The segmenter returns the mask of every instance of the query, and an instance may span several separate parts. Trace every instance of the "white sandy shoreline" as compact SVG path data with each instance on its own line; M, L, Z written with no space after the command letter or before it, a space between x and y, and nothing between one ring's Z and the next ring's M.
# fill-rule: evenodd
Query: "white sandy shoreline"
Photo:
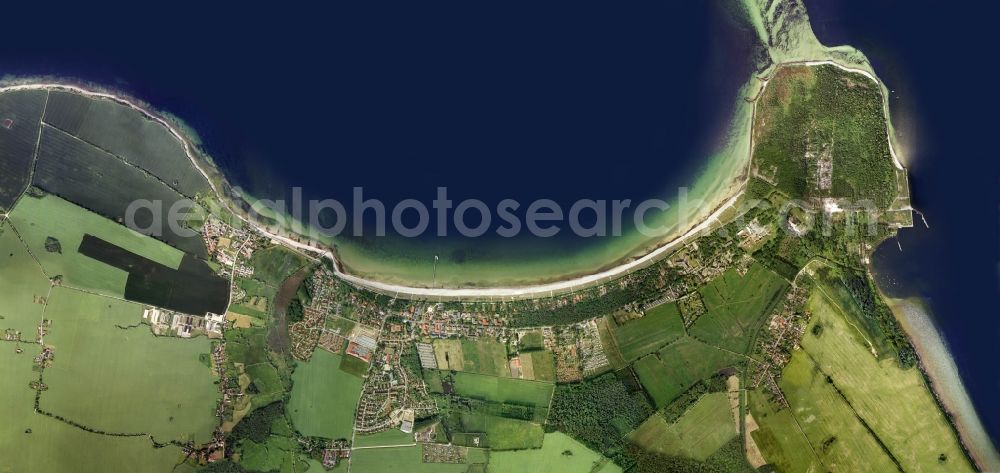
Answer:
M511 287L461 288L426 288L387 283L363 278L343 271L334 253L328 249L300 242L288 237L271 232L267 228L244 215L239 209L235 209L211 177L213 169L206 170L190 140L173 124L134 101L120 95L104 92L97 92L81 86L50 82L40 82L4 86L0 88L0 93L19 90L66 90L87 96L108 99L132 108L165 127L182 145L189 160L207 180L218 200L235 216L264 235L289 247L308 252L332 261L338 277L359 287L404 297L457 299L546 297L556 292L581 289L628 273L662 257L709 227L738 202L745 188L745 180L728 188L731 194L721 197L713 213L683 234L659 246L642 256L601 272L552 283ZM951 413L962 440L977 463L988 471L1000 471L1000 462L989 438L977 417L946 346L933 326L918 306L903 304L893 301L900 309L894 307L897 317L909 333L927 374L934 382L932 387L947 412ZM834 61L798 61L785 63L811 66L830 65L862 75L880 84L879 80L867 71L842 65ZM887 124L890 151L896 168L904 169L894 149L890 128ZM747 166L751 165L747 154Z
M328 249L300 242L286 236L274 233L233 208L199 161L189 140L169 122L128 98L106 92L98 92L76 85L41 82L11 85L0 87L0 93L23 90L58 90L69 91L86 96L111 100L131 108L162 125L182 144L186 154L192 164L206 179L216 197L230 212L263 235L290 247L316 254L332 261L338 277L358 286L386 293L413 297L464 298L546 296L554 292L583 287L624 274L653 260L678 246L692 236L706 229L738 201L743 189L743 184L709 216L683 234L641 257L604 271L580 277L552 283L514 287L461 288L430 288L398 285L363 278L343 271L335 254Z
M920 360L921 368L931 381L930 388L945 412L949 415L963 444L978 466L985 471L1000 472L1000 456L979 417L961 379L958 369L945 341L941 336L926 310L917 299L894 299L883 296L887 301L896 317L908 335Z
M737 203L745 190L752 158L753 144L753 124L756 113L757 102L768 82L764 80L755 98L747 132L750 139L749 148L741 158L745 159L744 172L737 176L738 181L727 187L729 194L715 197L714 211L682 234L660 244L644 255L625 261L614 267L590 274L549 283L507 287L477 287L461 288L409 286L368 279L346 272L334 253L329 249L297 241L289 237L269 231L266 227L243 214L240 210L234 209L200 162L189 139L171 123L127 97L106 92L98 92L76 85L43 82L18 84L0 87L0 93L21 90L66 90L86 96L111 100L132 108L165 127L183 146L185 153L192 164L206 179L217 199L233 214L265 236L293 248L315 254L330 260L338 277L357 286L384 293L415 298L457 299L482 298L517 298L544 297L559 293L586 288L629 273L665 256L708 228ZM810 66L831 65L849 72L860 74L881 85L876 77L863 69L848 67L831 60L797 61L777 65L799 65ZM904 169L893 148L890 135L889 147L895 166L900 169Z

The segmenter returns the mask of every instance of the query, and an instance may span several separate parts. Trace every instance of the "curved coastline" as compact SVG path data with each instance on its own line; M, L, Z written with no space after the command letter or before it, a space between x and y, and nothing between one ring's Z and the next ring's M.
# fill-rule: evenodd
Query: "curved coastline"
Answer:
M422 298L472 298L543 297L565 292L569 292L596 285L652 263L685 241L710 227L726 211L734 206L742 194L747 174L745 169L738 178L738 182L729 186L725 200L713 206L713 211L707 217L695 220L694 224L678 237L672 238L637 258L625 257L626 261L620 264L613 264L609 269L555 282L521 286L497 287L441 288L410 286L367 279L347 272L333 249L324 247L315 242L301 242L296 234L284 234L273 231L250 217L234 199L228 197L230 185L208 157L200 151L195 141L172 120L168 121L163 114L152 111L143 103L126 95L63 82L35 82L27 80L21 83L0 87L0 93L19 90L63 90L91 97L111 100L131 108L162 125L182 144L186 154L192 164L208 181L217 200L221 202L228 211L264 235L285 245L332 261L337 275L346 281L363 288L389 294ZM744 155L748 165L752 143Z
M215 197L232 214L264 235L287 246L331 261L338 276L356 286L390 295L422 299L506 299L544 297L576 291L606 282L658 261L680 246L723 220L727 213L735 209L746 187L753 148L753 124L757 101L768 82L768 78L752 77L746 88L756 87L747 129L728 145L734 152L730 159L740 159L736 168L741 170L728 184L722 184L719 192L704 201L712 211L706 215L687 216L688 226L665 238L645 242L622 258L588 274L576 275L550 282L512 286L470 287L424 287L370 279L347 271L335 249L314 241L302 242L302 235L286 229L276 231L253 219L231 192L232 187L211 160L181 126L133 98L111 92L93 90L85 86L54 82L25 82L0 87L0 93L18 90L65 90L87 96L111 100L131 108L162 125L181 143L190 162L207 180ZM804 65L808 66L831 65L853 73L858 73L884 86L873 73L861 68L844 65L832 59L802 61L796 60L775 64L768 68L769 73L784 65ZM894 150L890 127L887 123L890 152L898 169L904 169ZM748 143L740 143L738 137L748 137ZM728 154L722 153L717 159L725 158Z
M441 249L435 241L426 246L398 237L400 248L370 249L348 238L326 237L318 232L309 231L308 224L269 208L257 209L265 218L283 222L277 225L267 225L270 232L283 235L314 247L332 251L340 271L350 276L391 286L382 288L385 292L429 296L447 296L428 292L422 289L460 289L525 288L544 286L533 292L543 296L553 283L578 280L574 291L591 283L583 279L605 273L619 266L631 264L678 238L715 213L727 200L741 193L749 162L749 132L752 122L752 97L760 88L760 80L753 75L738 91L731 116L727 121L727 132L720 145L695 176L686 196L689 202L705 204L687 206L681 215L675 199L665 199L672 205L667 211L657 215L650 225L667 227L669 232L657 237L644 236L629 228L622 236L596 238L601 240L572 251L556 254L532 251L537 257L524 256L520 250L539 240L512 239L509 246L501 241L481 243L489 250L510 256L495 256L463 262L454 262L446 258L449 248ZM434 280L431 276L431 262L436 254L441 255ZM258 199L240 189L240 197L249 203ZM516 295L494 291L484 297ZM395 237L384 237L388 247L395 244ZM474 248L480 243L469 240L468 247ZM467 291L456 295L467 296L474 294ZM639 265L649 263L644 259Z
M141 101L126 95L88 86L47 80L29 80L0 87L0 91L27 89L63 89L90 96L108 99L130 107L166 127L173 136L181 142L188 158L209 183L215 198L231 213L273 240L316 257L330 259L338 276L356 286L394 296L422 299L506 299L544 297L576 291L603 283L654 263L695 236L730 217L735 210L748 180L753 148L753 125L757 101L774 71L783 65L832 65L875 81L883 91L883 106L890 153L897 169L905 169L896 151L895 138L888 108L888 91L861 52L848 46L827 47L819 43L812 31L806 12L799 2L790 1L786 11L762 11L753 0L744 0L748 23L756 29L772 61L757 74L750 77L741 91L731 124L728 142L711 160L691 191L703 205L683 217L675 216L673 232L656 238L627 235L618 239L628 246L623 249L611 249L612 242L607 243L601 259L588 260L584 269L569 271L545 268L545 274L516 279L461 280L432 284L403 277L378 277L385 274L368 274L356 263L365 256L356 250L348 261L340 253L347 245L337 241L317 241L305 236L304 226L294 219L282 218L292 224L279 227L260 222L250 215L251 198L234 189L200 145L196 133L173 116L156 111ZM679 229L679 222L687 223Z
M714 206L710 216L690 219L692 223L680 237L670 239L664 244L654 245L651 249L648 242L643 242L617 261L603 262L600 270L559 279L555 282L504 287L434 288L388 283L370 279L345 271L343 262L336 253L336 247L309 240L290 228L274 229L256 220L243 208L251 206L239 193L234 191L224 175L201 149L195 134L179 120L167 114L152 110L150 106L124 93L116 92L97 86L45 78L35 79L6 80L6 85L0 86L0 93L21 90L63 90L90 97L110 100L133 109L163 126L181 143L190 162L207 180L217 201L221 202L226 210L264 235L284 245L304 252L315 258L327 258L332 262L338 276L357 286L385 293L415 297L473 298L480 297L538 297L582 289L616 277L650 263L689 237L705 229L736 203L742 191L743 181L722 183L726 199ZM749 150L744 154L749 162ZM642 253L638 258L634 253Z
M920 368L928 381L929 387L952 423L968 453L982 471L1000 471L1000 457L982 423L960 377L958 368L945 341L935 326L926 307L917 298L901 299L891 298L882 294L884 298L907 333L920 359Z
M132 108L167 128L182 144L189 159L209 183L216 199L232 214L272 240L316 258L329 258L338 277L361 288L400 297L435 300L452 299L505 299L545 297L575 291L603 283L655 262L725 218L736 209L745 188L753 147L752 139L753 113L750 116L749 142L745 151L732 157L746 160L738 167L743 169L713 197L708 215L694 221L679 235L659 241L645 242L620 260L604 264L595 272L551 282L519 286L434 288L392 283L365 278L346 270L335 248L311 241L301 242L302 237L286 229L274 231L250 217L225 177L201 149L196 135L179 120L167 114L153 111L151 107L126 95L91 86L46 80L25 80L0 87L0 92L31 89L67 90L84 95L111 100ZM910 336L932 389L945 411L949 413L964 444L980 468L1000 471L1000 460L969 399L947 347L925 312L915 301L888 298L883 295ZM883 92L885 120L890 152L897 168L904 169L905 156L897 155L896 137L890 119L886 88L859 52L850 48L827 48L825 54L812 59L793 56L780 57L759 77L750 77L747 90L757 89L752 103L756 109L756 99L767 84L768 73L784 64L832 65L864 76L878 83Z

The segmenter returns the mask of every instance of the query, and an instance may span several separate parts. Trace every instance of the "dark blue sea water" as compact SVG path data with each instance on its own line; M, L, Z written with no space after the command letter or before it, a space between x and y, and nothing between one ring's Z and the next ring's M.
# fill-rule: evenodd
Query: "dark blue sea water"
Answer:
M995 147L997 133L996 66L982 62L995 57L996 11L982 11L982 4L961 2L844 0L836 2L806 1L816 33L825 44L852 44L863 50L873 63L876 72L893 92L890 105L903 142L909 144L909 167L914 206L924 213L931 228L924 228L918 217L916 228L899 233L900 253L896 241L889 241L878 249L873 261L882 287L896 297L920 296L929 303L936 324L948 343L973 402L995 444L1000 437L1000 372L996 364L1000 357L1000 214L1000 166Z
M720 140L739 87L752 71L753 38L729 19L717 1L646 5L597 3L547 4L415 3L405 7L366 3L302 7L290 3L236 8L205 2L194 7L176 3L112 8L47 6L44 12L18 12L6 7L0 53L0 73L78 78L120 88L182 118L201 134L209 151L234 182L257 196L282 196L292 186L303 186L308 197L347 199L353 186L365 186L366 194L391 202L411 197L430 202L436 186L448 186L453 199L473 197L485 200L552 198L564 204L580 198L635 199L668 195L691 179ZM819 37L828 44L850 43L863 49L891 90L895 124L910 147L913 200L932 225L900 233L901 254L893 241L877 250L876 269L893 295L918 295L927 298L989 432L1000 439L1000 379L995 361L1000 359L998 257L1000 165L996 157L996 86L993 14L978 3L872 0L811 1L806 1ZM559 246L572 249L601 242L563 239Z
M420 3L401 6L338 4L315 9L275 6L259 9L201 5L196 10L165 9L135 21L129 11L104 11L103 26L86 25L78 17L48 20L42 35L31 24L9 24L7 37L31 37L30 41L0 42L0 70L6 73L69 76L115 85L184 120L201 134L210 153L236 184L258 197L280 197L301 185L307 198L333 198L349 203L353 186L363 186L365 197L381 198L390 206L408 197L431 203L437 186L448 186L451 199L478 198L492 206L506 197L524 202L550 197L567 208L578 199L640 199L675 196L679 186L692 184L706 157L720 145L740 88L753 71L753 36L720 1L611 6L603 3L541 4ZM576 248L602 241L562 238L559 248Z

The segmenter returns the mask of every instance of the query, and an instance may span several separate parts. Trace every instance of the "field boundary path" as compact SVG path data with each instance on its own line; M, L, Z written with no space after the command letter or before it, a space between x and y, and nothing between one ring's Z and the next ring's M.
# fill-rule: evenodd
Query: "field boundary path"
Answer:
M657 260L689 239L707 230L726 211L734 206L745 192L750 173L745 171L738 179L742 179L734 194L715 208L713 212L683 234L661 245L640 257L600 272L552 283L511 287L437 288L406 286L367 279L344 271L337 257L331 250L300 241L270 231L262 225L233 208L199 161L191 143L179 130L165 119L127 98L107 92L98 92L74 85L55 83L28 83L0 87L0 93L22 90L70 91L84 96L109 100L131 108L166 128L172 136L180 142L190 162L206 180L216 197L231 213L263 235L294 249L303 250L332 261L335 274L344 281L366 289L398 297L454 299L495 298L508 299L552 296L557 292L570 292L587 288L626 274ZM881 81L871 73L862 69L846 66L832 60L814 60L779 63L775 67L799 65L811 67L825 65L833 66L848 72L859 74L873 81L881 87ZM752 163L753 141L753 129L758 101L769 80L765 78L761 80L760 89L753 101L753 109L750 121L750 139L746 165L749 170ZM904 169L895 152L887 115L885 129L888 138L889 148L895 166L899 169Z

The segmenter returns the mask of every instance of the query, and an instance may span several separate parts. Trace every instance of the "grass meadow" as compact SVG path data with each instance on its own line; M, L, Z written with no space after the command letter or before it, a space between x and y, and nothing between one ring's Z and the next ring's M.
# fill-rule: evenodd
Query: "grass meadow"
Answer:
M699 289L707 312L699 317L689 329L691 335L710 344L741 353L746 353L753 335L781 298L788 285L786 281L771 271L755 262L744 276L740 276L735 269L730 269L714 279L705 286Z
M351 438L353 431L354 415L362 385L362 380L341 370L340 366L342 355L337 355L318 349L308 362L300 362L292 375L293 386L287 410L297 430L306 436L318 436L335 439L342 438Z
M622 356L626 362L631 362L645 355L655 352L662 347L684 335L684 329L680 314L675 303L671 302L660 305L651 309L641 318L633 320L613 329L614 336Z
M435 356L440 369L452 370L494 376L511 377L507 354L507 348L505 344L495 340L485 339L475 339L439 339L433 341Z
M541 330L532 330L526 332L518 339L518 348L523 351L534 350L538 350L544 348L543 334Z
M893 454L907 472L944 468L954 471L969 471L973 468L967 461L961 446L945 415L938 406L918 369L901 369L894 358L876 359L856 335L856 329L848 324L838 305L821 291L814 291L808 304L813 313L811 325L821 324L823 328L820 336L814 336L808 329L801 345L820 369L830 377L852 408L868 425ZM943 455L946 461L938 460Z
M663 348L656 354L647 356L639 360L633 365L642 385L653 399L658 409L664 407L699 380L706 378L723 368L733 366L739 361L735 355L708 345L692 338L683 338Z
M463 371L494 376L510 377L511 375L507 359L507 352L506 345L498 341L486 339L473 340L469 339L461 339L464 364Z
M521 367L522 374L525 379L549 382L556 382L555 360L553 354L546 350L521 353L519 356L522 368Z
M236 277L235 282L236 286L247 294L239 301L233 301L229 308L230 311L264 320L270 319L270 314L274 298L277 292L276 288L267 285L257 279L241 277Z
M280 286L283 281L308 263L307 259L299 254L280 246L274 246L255 251L250 259L249 264L254 267L254 278L260 280L273 287Z
M541 407L547 407L552 396L554 388L553 383L498 377L469 373L459 372L454 377L454 383L455 393L460 396L499 402L506 402L520 404L528 404Z
M240 464L250 471L282 471L286 472L301 471L300 466L304 466L299 455L297 442L291 437L280 435L271 435L263 443L257 443L251 440L245 440L240 443ZM279 419L274 425L279 425L285 419Z
M768 399L766 394L757 390L748 391L747 401L748 407L759 427L751 435L767 462L775 466L778 471L822 471L824 468L805 435L801 431L790 409L780 409L778 404Z
M44 305L42 303L50 290L50 282L15 233L8 222L0 223L0 277L0 329L13 329L21 332L22 340L35 341L37 325L41 322Z
M729 401L726 393L717 392L704 395L693 405L674 423L669 423L660 415L653 415L630 435L630 439L638 445L648 450L670 455L688 457L703 461L738 434L734 423Z
M276 368L270 362L262 362L245 366L244 370L246 374L250 379L256 390L251 400L253 407L261 407L275 401L279 400L284 396L285 390L279 374Z
M20 200L9 218L33 254L40 262L48 277L62 276L64 284L70 285L119 297L124 295L128 274L124 271L78 253L78 249L85 234L93 235L129 251L174 269L178 268L184 255L181 251L155 239L140 234L117 223L53 195L46 195L41 198L26 196ZM55 238L61 246L61 252L51 252L46 250L46 240L50 237Z
M897 464L903 471L973 471L947 419L936 404L921 374L915 369L902 370L894 358L876 358L858 328L850 322L855 318L831 292L817 289L811 294L808 305L813 315L801 343L803 349L796 352L784 370L780 385L790 405L789 409L778 410L776 403L757 392L749 392L750 409L761 428L752 434L768 462L785 471L803 471L812 468L882 471L897 470ZM823 329L814 334L812 328L820 325Z
M541 471L555 473L620 473L622 469L599 454L591 450L571 437L561 432L545 433L541 448L537 449L502 452L494 452L490 453L489 473L520 473L532 471Z
M897 469L891 458L880 446L877 439L869 433L863 423L823 374L806 354L798 351L785 368L779 384L791 408L798 425L819 459L829 468L842 469L846 471L893 471Z
M90 427L110 432L148 432L161 441L173 439L201 442L209 440L217 422L214 413L219 395L211 370L199 361L199 355L210 351L210 341L206 338L184 339L154 336L147 326L140 324L142 305L56 287L49 300L45 316L53 321L44 343L54 348L55 360L45 371L45 382L50 388L41 395L41 408Z
M517 450L541 447L544 434L542 425L526 421L487 415L485 419L485 430L491 450Z
M38 373L33 370L33 359L40 351L37 345L25 346L25 353L16 354L13 349L0 350L0 439L0 471L9 472L55 473L78 472L131 473L135 472L168 473L183 456L180 448L173 446L155 449L148 437L114 437L91 433L44 415L35 413L33 407L35 391L29 387L29 382L38 378Z

